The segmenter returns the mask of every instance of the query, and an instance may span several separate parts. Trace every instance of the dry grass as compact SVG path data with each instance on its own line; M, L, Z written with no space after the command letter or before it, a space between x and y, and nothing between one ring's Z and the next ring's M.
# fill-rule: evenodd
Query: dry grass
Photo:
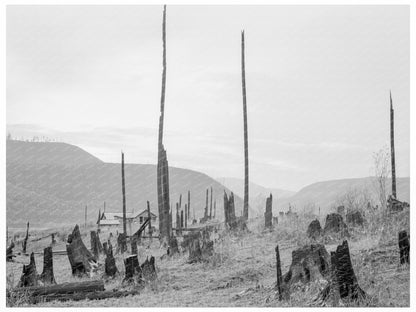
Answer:
M165 253L156 238L149 247L147 242L139 248L139 262L142 263L150 255L155 256L158 276L156 281L146 285L139 295L122 298L95 301L87 300L75 302L48 302L37 305L58 307L71 306L85 307L100 306L115 306L120 307L137 306L180 307L273 306L314 306L313 301L327 282L323 280L295 287L288 301L277 301L274 285L276 279L275 258L274 248L279 244L283 275L287 272L291 263L291 252L298 247L312 242L306 237L307 226L312 219L300 216L299 218L282 220L272 231L264 231L262 219L251 220L248 226L251 232L238 234L222 233L215 237L215 254L205 263L187 264L188 253L176 255L170 258L161 256ZM387 222L382 231L373 224L369 224L363 229L352 231L352 236L349 240L352 262L361 288L365 290L369 297L365 305L376 306L409 306L410 302L409 285L410 275L408 266L399 267L397 236L398 230L406 226L406 215L397 215ZM54 256L55 277L58 283L83 280L72 277L69 262L66 256ZM16 263L7 263L8 284L10 288L16 285L21 273L23 263L29 263L29 257L20 255L16 259ZM129 289L136 286L123 285L124 265L121 255L116 255L117 268L121 271L117 277L106 281L106 289ZM380 245L380 236L389 233L394 244ZM8 304L8 306L24 306L29 304L22 298ZM41 251L48 242L38 242L28 247ZM102 279L104 267L101 266L96 274L89 279ZM43 255L37 255L35 259L40 273L43 259ZM334 250L339 242L335 241L325 245L328 251ZM84 242L89 247L89 231L84 233ZM58 245L53 249L64 249L64 243L58 241ZM104 260L102 257L99 262L103 264Z

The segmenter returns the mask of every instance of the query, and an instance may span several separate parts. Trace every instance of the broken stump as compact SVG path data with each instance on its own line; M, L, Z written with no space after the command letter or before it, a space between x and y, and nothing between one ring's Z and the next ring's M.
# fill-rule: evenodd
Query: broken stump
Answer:
M322 229L320 224L319 220L315 219L309 225L307 230L307 234L309 238L313 238L314 239L318 238L321 234Z
M150 258L150 261L147 257L145 261L141 266L142 274L142 278L146 281L152 281L156 279L157 277L157 275L155 265L155 259L152 255Z
M125 269L125 277L123 281L128 281L126 282L134 281L135 278L140 279L142 276L141 268L139 264L137 255L131 255L124 259Z
M51 247L46 247L44 250L44 258L43 271L41 275L40 274L40 279L42 280L45 285L56 284L53 271L53 256L52 247L50 246Z
M342 237L349 236L347 225L345 224L341 215L336 213L332 213L327 215L324 229L324 233L325 235L330 234L336 234L341 236Z
M68 239L66 247L68 257L72 270L72 274L79 276L91 272L92 267L91 264L96 263L96 259L86 247L82 241L81 236L78 225L76 225L72 233L73 234L68 235Z
M115 276L118 271L113 253L112 246L110 245L108 249L106 254L105 265L105 273L106 275L111 277Z
M36 266L34 257L34 253L32 252L30 256L30 263L27 265L23 265L23 270L18 287L24 287L37 286L38 284L38 275L36 270Z
M196 238L191 242L189 250L189 254L188 263L193 263L202 261L202 253L201 251L199 239Z

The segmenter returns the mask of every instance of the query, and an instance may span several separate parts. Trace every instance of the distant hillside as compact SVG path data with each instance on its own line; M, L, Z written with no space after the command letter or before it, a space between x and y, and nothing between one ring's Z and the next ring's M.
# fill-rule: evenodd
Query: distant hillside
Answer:
M11 227L21 227L29 220L33 226L42 226L79 223L84 223L84 206L88 206L88 221L96 221L99 209L103 210L103 203L106 202L106 211L122 211L121 174L121 164L106 163L77 147L69 144L59 143L38 143L18 141L7 141L6 176L7 224ZM191 190L191 215L195 209L195 218L202 218L205 205L206 188L213 186L214 198L216 202L216 216L223 220L223 194L225 187L205 174L190 170L170 167L169 175L170 181L170 197L173 208L182 192L182 208L187 200L187 191ZM156 165L125 164L127 210L138 212L146 208L146 201L150 201L152 212L157 213L156 174ZM242 203L241 198L235 196L237 216Z
M280 198L286 198L294 195L297 192L281 189L273 188L269 188L250 182L249 185L249 204L251 209L255 216L263 215L264 213L266 197L267 197L272 193L274 200ZM216 180L231 190L237 195L242 198L244 197L244 179L225 177L216 178Z
M360 178L336 180L318 182L305 187L291 197L278 200L278 211L286 211L290 203L294 210L302 211L304 206L307 206L313 204L317 207L321 207L321 212L325 213L330 210L331 206L336 202L338 198L350 190L357 189L361 190L365 189L372 198L377 198L376 187L376 177L367 177L365 178ZM399 200L410 202L410 177L404 178L397 178L397 195ZM391 190L391 178L387 182L387 189Z

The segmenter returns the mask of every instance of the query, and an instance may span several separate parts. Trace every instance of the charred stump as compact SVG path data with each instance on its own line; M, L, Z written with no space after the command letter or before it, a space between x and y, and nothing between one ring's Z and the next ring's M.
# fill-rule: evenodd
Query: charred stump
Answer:
M34 257L34 253L32 252L30 256L30 263L27 265L23 265L23 270L18 287L24 287L37 286L38 284L38 274L36 268L35 260Z
M137 245L138 239L137 237L133 235L130 239L131 247L131 254L136 255L138 254L138 249Z
M178 242L175 236L171 236L169 239L168 254L168 255L172 255L171 256L179 252L178 246Z
M115 276L118 271L115 260L113 254L113 252L111 244L110 244L108 248L108 250L106 254L105 265L105 273L106 275L111 277Z
M67 253L72 270L72 275L82 275L90 272L92 268L90 263L96 263L96 259L86 247L82 241L81 236L78 225L76 225L72 233L73 234L68 235L68 238L66 247Z
M155 258L152 256L151 256L149 261L148 257L143 264L141 266L142 278L146 281L152 281L156 279L157 277L157 275L155 265Z
M329 273L329 264L330 258L328 253L326 250L324 245L318 244L311 244L295 250L292 253L292 262L289 270L283 278L285 286L288 290L292 284L299 282L308 283L317 279L320 277L326 277Z
M56 284L53 271L53 255L52 248L51 246L44 249L44 254L43 271L41 275L40 274L40 279L42 280L45 285L54 284Z
M322 229L320 224L319 220L315 219L309 225L307 230L307 234L309 238L313 238L314 239L318 238L321 234Z
M195 239L190 243L189 254L188 263L194 263L202 261L202 251L201 251L199 239Z
M345 224L341 215L336 213L332 213L332 214L327 215L324 229L324 233L325 235L330 234L334 234L339 235L343 237L349 236L347 225Z
M352 211L347 213L346 216L346 221L347 223L352 225L353 226L363 226L364 224L364 219L360 211L356 210L357 211Z
M125 269L125 277L123 281L127 281L128 282L133 281L136 279L141 279L142 275L141 268L139 264L137 255L131 255L124 259Z
M127 251L127 242L126 235L124 233L120 233L117 238L117 247L116 254L121 253L123 253Z
M6 253L6 261L9 262L13 261L13 257L15 257L15 255L13 253L13 249L15 246L14 242L12 241L10 245L9 246L8 248L7 246Z
M410 249L410 245L408 236L406 231L400 231L398 235L398 241L400 252L400 264L410 263L409 255Z
M266 200L266 210L264 215L265 219L265 227L270 229L271 228L272 228L273 215L272 214L272 194L270 194L270 195Z
M91 231L90 233L90 237L91 249L95 257L98 259L98 258L101 252L102 254L103 248L99 239L99 237L96 231Z

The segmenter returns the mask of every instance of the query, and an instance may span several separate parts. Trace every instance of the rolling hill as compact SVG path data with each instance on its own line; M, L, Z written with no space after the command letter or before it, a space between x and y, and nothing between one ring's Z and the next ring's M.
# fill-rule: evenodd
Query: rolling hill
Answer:
M7 141L6 146L6 181L7 223L9 227L23 227L28 220L34 227L44 227L80 223L84 223L84 208L87 204L88 222L94 222L97 218L99 209L103 210L104 201L106 205L106 211L122 212L121 175L121 164L105 163L83 150L75 146L63 143ZM223 195L224 189L229 192L227 188L205 174L185 169L170 167L170 197L173 208L182 193L182 207L187 200L187 191L191 191L191 215L195 209L195 218L202 218L205 205L205 194L207 188L212 186L216 203L216 215L219 219L223 219ZM156 166L149 164L125 164L125 170L127 210L138 212L146 208L146 202L150 201L152 213L157 213L156 174ZM242 200L237 195L235 199L237 207L242 207Z

